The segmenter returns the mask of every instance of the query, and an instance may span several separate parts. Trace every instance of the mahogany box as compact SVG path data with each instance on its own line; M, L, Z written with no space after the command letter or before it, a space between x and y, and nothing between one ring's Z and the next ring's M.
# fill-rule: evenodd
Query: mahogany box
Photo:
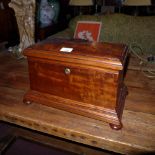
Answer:
M126 88L124 84L124 75L126 59L128 54L128 49L126 45L122 44L107 43L99 42L100 43L92 42L85 42L64 40L62 41L57 40L55 41L38 43L24 50L24 55L27 56L29 72L30 84L30 90L25 94L23 102L28 104L34 102L42 104L70 112L88 117L106 122L108 122L113 129L118 129L122 128L121 118L124 106L125 98L127 93Z

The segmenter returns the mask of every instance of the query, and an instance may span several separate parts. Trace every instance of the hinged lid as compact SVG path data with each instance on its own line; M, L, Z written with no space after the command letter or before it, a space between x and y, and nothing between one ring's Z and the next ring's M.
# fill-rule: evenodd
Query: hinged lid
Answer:
M128 49L126 45L122 44L108 43L98 42L85 42L74 40L60 40L56 39L55 41L53 40L50 42L42 42L34 45L24 50L24 55L30 57L34 57L38 58L54 60L79 64L80 64L97 67L107 68L117 70L122 70L124 65L124 64L127 54ZM63 48L70 48L74 49L70 52L62 52L61 49Z

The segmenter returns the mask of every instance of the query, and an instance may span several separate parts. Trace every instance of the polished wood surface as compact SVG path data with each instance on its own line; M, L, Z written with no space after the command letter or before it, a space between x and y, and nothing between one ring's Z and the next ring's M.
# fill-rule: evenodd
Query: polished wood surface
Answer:
M30 79L30 90L25 94L24 98L24 102L30 104L31 102L35 102L41 104L68 111L77 114L92 118L110 123L110 127L117 130L121 129L122 127L121 119L123 111L125 99L127 93L126 86L124 86L123 74L128 51L128 47L122 44L103 43L101 42L97 43L83 42L71 40L60 40L56 41L52 41L48 43L39 43L36 45L34 45L24 51L24 55L28 57L28 64ZM60 50L65 47L74 49L72 51L67 53Z
M57 39L53 39L53 40L41 42L34 45L26 49L25 48L24 54L29 57L42 58L40 59L51 60L49 61L54 60L66 62L74 64L77 63L80 65L86 65L90 67L103 67L107 69L119 70L123 70L124 61L127 54L127 46L123 44L119 44L115 43L111 44L112 43L92 42L93 43L77 40L71 40ZM60 51L62 47L71 48L74 50L71 52L62 52Z
M155 110L154 106L155 100L155 80L145 77L140 71L134 70L128 70L125 80L127 85L129 94L126 99L125 108L123 115L122 121L124 126L122 130L116 131L112 130L106 123L60 110L54 108L41 105L35 103L28 105L23 104L23 96L29 88L28 72L27 67L27 60L17 60L6 53L0 53L0 61L1 59L0 71L0 119L5 121L29 128L49 134L92 146L116 152L127 154L136 154L154 152L155 150Z

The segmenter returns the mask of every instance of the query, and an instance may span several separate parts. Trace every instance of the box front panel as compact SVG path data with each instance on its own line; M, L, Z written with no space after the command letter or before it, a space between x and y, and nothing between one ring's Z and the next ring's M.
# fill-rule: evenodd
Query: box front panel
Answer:
M117 91L118 81L118 73L113 71L101 69L98 70L87 67L83 67L75 65L68 65L68 64L56 61L52 61L48 62L44 60L39 60L35 59L37 60L29 60L30 83L30 86L32 90L34 90L42 92L47 93L69 99L74 100L81 102L85 104L91 104L97 106L114 109L116 106Z

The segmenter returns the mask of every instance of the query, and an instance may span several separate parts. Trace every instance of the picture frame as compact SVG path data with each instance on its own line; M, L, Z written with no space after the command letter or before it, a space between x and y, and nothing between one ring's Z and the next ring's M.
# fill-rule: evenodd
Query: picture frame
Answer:
M79 39L86 40L91 42L95 42L93 41L98 42L99 40L100 34L102 23L103 22L93 21L78 21L76 27L74 34L74 39Z

